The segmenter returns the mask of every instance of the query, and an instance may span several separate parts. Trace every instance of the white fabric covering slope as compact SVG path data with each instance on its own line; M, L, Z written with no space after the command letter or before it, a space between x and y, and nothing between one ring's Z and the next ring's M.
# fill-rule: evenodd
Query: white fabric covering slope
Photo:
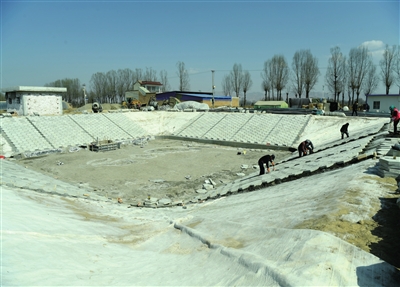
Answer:
M228 197L182 208L147 209L130 208L105 202L86 201L82 199L67 199L3 187L2 194L2 285L32 285L153 286L157 285L170 286L260 285L281 286L394 286L399 272L394 267L330 234L319 231L296 229L296 225L306 219L317 217L339 208L340 202L336 199L345 193L348 188L361 184L363 173L371 163L366 161L357 165L260 190ZM369 210L376 197L385 195L385 191L372 181L360 196L363 200L363 208L352 216L362 219Z

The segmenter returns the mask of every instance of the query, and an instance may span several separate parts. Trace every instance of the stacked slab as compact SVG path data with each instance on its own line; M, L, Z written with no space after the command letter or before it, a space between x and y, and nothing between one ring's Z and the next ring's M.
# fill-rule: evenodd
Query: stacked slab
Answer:
M64 148L62 147L81 145L90 143L94 139L87 132L80 128L80 126L69 116L41 116L39 117L27 117L26 120L32 124L48 142L50 142L53 147L58 148Z
M202 139L228 141L257 144L270 145L289 147L298 140L299 134L303 131L311 116L309 115L292 115L288 117L287 115L263 114L258 113L254 114L232 113L234 114L210 113L205 113L191 122L173 134L177 136Z
M381 177L390 177L397 178L400 174L400 151L395 151L397 152L393 153L398 155L390 156L385 156L380 158L379 161L379 168L377 172Z
M7 139L9 140L10 144L15 152L23 152L27 151L32 152L37 150L54 149L50 142L45 139L35 127L35 126L24 117L7 117L2 119L1 132L5 134Z
M73 121L91 136L93 140L121 140L130 138L131 136L123 130L117 125L112 121L101 113L97 113L93 114L82 114L78 115L70 116ZM116 113L111 115L117 115Z
M262 188L271 184L276 184L281 182L293 180L319 172L337 167L342 167L348 164L355 163L366 158L361 153L373 138L373 136L368 136L356 141L348 142L338 146L333 147L329 149L318 151L312 154L299 158L297 154L293 153L292 157L284 161L277 163L275 171L265 174L260 176L258 171L249 175L226 184L218 186L216 188L196 196L187 203L193 203L209 199L214 199L219 197L242 192L251 191L258 188Z

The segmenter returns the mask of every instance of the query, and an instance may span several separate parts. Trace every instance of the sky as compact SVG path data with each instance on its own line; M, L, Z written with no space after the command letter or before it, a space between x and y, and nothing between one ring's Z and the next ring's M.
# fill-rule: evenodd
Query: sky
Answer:
M295 51L309 50L318 60L321 75L312 91L327 97L329 93L324 80L331 48L338 46L346 57L351 49L366 44L373 56L374 63L378 64L386 45L399 45L399 4L398 0L388 1L130 1L14 1L1 1L1 88L20 86L40 86L65 78L77 78L90 90L92 74L128 68L133 70L150 68L158 72L166 70L171 90L179 90L177 62L183 62L189 73L191 91L211 92L214 73L215 94L222 95L222 80L232 69L235 62L251 73L252 85L247 95L263 95L261 74L266 61L277 55L283 55L290 68ZM384 87L381 83L375 93L385 93ZM390 92L397 92L399 88L393 87Z

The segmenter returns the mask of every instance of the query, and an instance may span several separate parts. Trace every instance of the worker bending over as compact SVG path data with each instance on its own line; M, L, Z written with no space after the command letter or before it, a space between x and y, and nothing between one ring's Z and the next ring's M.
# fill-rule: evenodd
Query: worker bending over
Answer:
M260 168L260 174L258 175L262 175L266 173L265 172L264 164L266 164L267 170L267 172L270 172L269 164L270 162L273 167L273 170L275 170L275 162L274 164L275 155L271 154L273 155L266 155L262 157L258 160L258 164Z
M311 155L313 152L314 147L312 143L309 139L306 140L300 143L298 147L299 157L307 155L307 151L309 151Z
M344 135L346 134L348 138L349 136L348 130L349 124L349 123L347 123L343 125L340 130L341 134L341 139L344 139Z

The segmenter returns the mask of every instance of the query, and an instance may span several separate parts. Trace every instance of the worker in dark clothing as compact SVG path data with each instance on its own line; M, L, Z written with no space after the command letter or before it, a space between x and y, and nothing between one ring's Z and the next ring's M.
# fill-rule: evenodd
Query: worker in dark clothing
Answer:
M343 125L340 130L341 134L341 139L345 138L344 137L344 134L348 135L346 136L349 137L348 129L349 123L347 123Z
M312 143L309 139L306 140L300 143L298 147L299 157L307 155L307 151L309 151L311 155L313 152L314 147Z
M358 115L357 110L358 112L358 102L357 101L355 102L354 103L352 107L353 112L352 110L352 116L353 116L355 112L356 117Z
M265 155L258 160L258 164L260 169L260 174L258 175L262 175L266 173L265 172L264 164L266 164L267 170L267 172L270 172L269 164L270 162L273 167L273 170L275 170L275 162L274 164L275 155Z

